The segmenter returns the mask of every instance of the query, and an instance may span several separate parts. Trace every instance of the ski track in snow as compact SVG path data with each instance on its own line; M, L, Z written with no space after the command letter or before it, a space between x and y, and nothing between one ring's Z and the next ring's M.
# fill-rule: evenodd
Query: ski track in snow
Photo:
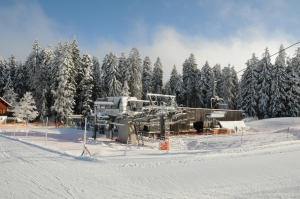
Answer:
M216 146L216 150L200 150L192 152L181 152L150 154L138 154L122 156L88 157L79 157L57 152L16 139L0 135L0 198L120 198L124 199L141 198L300 198L300 141L295 140L276 142L266 142L269 138L267 134L263 134L259 139L253 135L253 140L244 140L247 144L240 146L240 137L219 147L215 144L219 141L212 136L209 144ZM206 143L206 139L195 141L191 138L179 139L173 141L182 144L178 150L185 150L186 140L191 140L189 147L197 150L201 144ZM258 139L264 145L258 145Z

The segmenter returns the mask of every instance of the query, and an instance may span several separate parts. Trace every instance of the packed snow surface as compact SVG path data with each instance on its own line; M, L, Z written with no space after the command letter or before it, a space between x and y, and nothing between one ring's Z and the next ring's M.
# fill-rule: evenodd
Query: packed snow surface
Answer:
M86 146L92 156L81 156L83 149L82 139L83 135L83 130L66 127L62 128L26 127L17 129L1 127L0 142L0 198L125 198L264 198L300 198L300 140L300 118L279 118L254 121L244 123L251 129L247 131L241 131L227 135L200 135L190 136L186 135L170 137L171 151L158 151L158 141L151 139L145 139L145 145L129 146L100 137L95 140L89 138ZM91 132L87 132L90 138Z

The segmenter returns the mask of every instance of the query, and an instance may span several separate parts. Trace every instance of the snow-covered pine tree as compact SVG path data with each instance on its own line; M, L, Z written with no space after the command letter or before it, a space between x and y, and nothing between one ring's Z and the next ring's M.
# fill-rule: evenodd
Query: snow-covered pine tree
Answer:
M15 88L15 79L18 74L17 75L18 66L19 66L17 61L14 55L11 55L11 58L10 56L8 64L10 71L10 75L11 81L13 82L14 90Z
M111 58L109 58L113 56L112 52L108 53L110 54L106 54L103 60L103 62L101 68L101 93L102 97L107 97L108 95L108 84L109 78L108 80L109 74L109 70L111 62Z
M286 116L297 117L300 113L300 86L300 80L299 73L295 71L296 69L294 66L298 65L295 62L293 66L292 60L288 58L287 61L287 66L286 70L287 78L287 87L285 92L287 97L285 107L286 107L286 111L285 112ZM296 55L297 57L297 53L296 51Z
M120 58L119 59L118 69L120 74L118 81L123 85L124 85L124 82L130 80L127 78L131 75L128 74L127 65L127 61L126 54L124 53L122 53Z
M241 78L239 92L239 103L238 108L243 110L246 114L247 116L252 117L257 117L257 78L258 80L257 75L258 76L256 68L259 62L258 58L256 57L254 53L253 54L251 59L247 61L246 66L247 64L247 67L243 74Z
M46 96L47 90L45 89L43 89L41 101L42 103L40 113L40 121L43 123L45 123L45 119L46 119L48 114L47 101Z
M196 100L197 98L196 103L195 107L201 107L201 93L202 87L201 74L201 70L197 68L195 74L196 75L195 80L196 80L195 83Z
M39 73L38 75L40 65L39 64L40 62L39 51L41 48L39 45L38 40L36 39L33 45L32 51L33 50L27 58L26 63L25 61L26 70L26 74L24 74L27 81L27 88L31 91L32 95L34 98L35 100L37 97L35 93L36 87L36 86L39 82L38 77L39 77Z
M86 54L84 54L82 59L81 62L83 67L82 69L83 77L81 81L79 83L78 88L80 92L78 93L79 105L78 103L80 112L84 117L86 117L90 116L91 111L91 107L93 103L92 97L93 85L94 87L93 82L92 68L93 64L90 55Z
M232 77L233 85L232 90L231 90L233 98L232 97L231 109L236 110L238 109L238 100L239 86L239 82L238 78L237 73L234 68L234 66L230 68Z
M146 56L143 62L142 79L142 99L145 100L147 99L147 93L151 93L152 91L152 78L153 74L152 67L151 59L147 56Z
M129 88L127 82L128 81L125 81L123 87L122 86L121 96L130 96Z
M286 90L288 86L287 84L286 61L286 54L283 45L281 45L279 49L279 53L277 57L276 58L275 63L272 69L271 80L270 98L269 115L271 117L280 117L285 116L286 108L285 106L287 97Z
M232 100L234 97L232 93L233 83L233 77L231 73L231 68L230 63L229 65L224 67L222 70L222 72L220 84L220 92L221 90L219 97L223 98L225 102L228 106L229 109L232 109ZM223 108L225 107L220 107Z
M83 74L83 69L81 61L80 52L77 41L75 35L74 38L70 46L70 51L72 59L73 65L74 63L74 68L72 69L72 73L71 73L75 82L76 91L75 96L75 113L81 114L79 109L80 105L79 93L81 92L78 86L82 79L84 75Z
M162 64L160 58L158 57L154 65L153 71L152 82L152 92L155 93L162 94L163 80L163 75Z
M292 66L293 66L295 71L300 74L300 48L298 47L295 53L293 58L292 58L290 62Z
M54 59L54 54L52 50L50 44L49 46L41 51L39 55L40 62L39 63L39 69L38 73L39 75L37 78L39 82L40 83L36 85L36 89L34 97L37 109L40 114L44 111L42 110L44 105L51 104L51 94L50 90L51 84L51 66ZM48 114L50 107L46 107L46 114Z
M23 64L21 60L18 63L19 65L17 69L15 74L14 85L14 90L18 96L23 96L26 91L25 88L26 90L25 84L26 86L26 81L24 77L24 74L27 73L23 70L25 69Z
M60 74L60 69L63 64L64 59L63 58L63 46L61 42L59 42L54 52L54 58L50 65L50 79L49 84L51 85L50 88L49 97L50 95L50 104L48 100L48 107L51 111L51 108L54 103L54 96L52 90L55 91L58 89L59 81L58 77Z
M111 80L113 75L117 80L119 77L119 73L117 73L111 74L112 69L116 69L114 70L118 72L118 57L111 52L109 54L104 57L102 66L101 70L102 74L102 84L101 89L102 97L106 97L109 96L109 91L113 88L110 88L109 83ZM121 90L120 88L119 93ZM115 89L114 87L113 89Z
M270 98L271 78L272 65L268 48L266 48L265 51L262 56L262 60L259 63L257 69L258 76L257 85L258 106L258 117L261 119L269 118L269 112Z
M18 102L14 109L14 116L16 116L16 117L24 120L25 121L31 121L35 119L38 115L39 114L37 110L36 109L35 102L30 92L26 92L22 98L21 97L19 104Z
M5 67L6 63L5 61L0 55L0 96L3 96L4 90L3 92L4 85L5 87L5 81L6 83L5 79L4 72L6 65Z
M197 66L195 58L193 53L191 53L189 58L186 60L185 61L183 65L183 80L186 90L186 106L190 107L194 107L196 106L197 96L197 92L198 92L195 87L196 81L197 81L196 78L197 74L196 72Z
M120 96L122 89L122 85L119 81L120 73L119 75L118 61L119 61L117 56L114 56L113 59L113 61L110 66L109 72L110 76L109 77L108 88L109 86L108 92L108 96Z
M201 86L202 84L201 91L201 106L207 108L211 108L211 98L213 97L214 81L214 74L211 67L209 65L207 61L206 61L205 65L202 67L201 72Z
M1 64L3 67L3 74L4 84L5 86L8 80L8 78L9 76L12 82L12 80L10 76L11 71L9 65L5 59L4 58L1 62Z
M95 101L96 99L101 97L101 66L100 61L97 56L92 58L93 68L93 89L92 100Z
M51 90L52 94L53 92L54 103L51 109L55 116L58 120L59 121L65 122L68 115L69 115L73 114L73 110L75 103L74 97L76 88L75 87L75 81L72 76L71 71L73 71L74 67L71 55L69 48L68 42L67 41L63 47L62 52L63 53L59 54L58 53L59 57L55 58L55 63L54 67L57 67L58 73L56 81L58 85L57 86L56 90Z
M238 89L239 83L238 85L238 80L236 70L235 72L234 67L231 67L230 64L228 66L223 68L222 71L221 79L220 84L220 95L219 97L223 98L229 109L237 109ZM222 108L226 108L224 107L219 107Z
M13 84L11 80L10 76L8 76L7 82L3 90L4 90L3 98L13 106L16 106L18 98L17 94L15 93L13 88Z
M135 46L131 51L127 60L128 74L129 74L128 79L128 85L130 89L131 96L138 97L136 98L141 99L142 95L142 82L141 78L142 72L142 67L141 63L142 61L138 50Z
M221 65L219 64L215 64L217 65L214 65L212 69L214 74L215 88L215 95L217 96L221 96L221 92L220 89L221 91L220 85L222 72L221 69Z
M163 89L163 94L168 95L172 95L172 91L170 85L170 81L168 81L164 84Z
M183 82L182 75L180 74L178 74L177 78L177 82L175 87L174 90L175 91L177 104L180 106L183 106L185 101L185 96L186 90Z
M174 65L172 70L169 82L170 84L171 94L174 95L176 94L174 89L175 89L177 82L178 73L177 70L176 65Z
M188 80L190 76L188 75L190 74L192 70L189 63L187 59L186 59L182 66L183 66L182 71L183 69L183 73L182 78L185 90L185 95L186 95L183 100L183 104L188 107L189 105L188 99L187 99L190 95L190 88L188 86Z

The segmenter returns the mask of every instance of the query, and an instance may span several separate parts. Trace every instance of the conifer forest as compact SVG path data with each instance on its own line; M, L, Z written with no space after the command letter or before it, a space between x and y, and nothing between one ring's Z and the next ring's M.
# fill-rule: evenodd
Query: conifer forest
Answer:
M244 111L246 117L268 118L281 117L297 117L300 112L300 47L292 57L288 57L282 45L278 48L279 52L272 63L268 48L264 49L262 55L258 56L254 53L245 62L245 66L239 79L234 67L229 64L225 67L219 64L211 65L208 61L198 65L193 53L188 58L182 62L182 71L177 70L176 65L164 67L172 67L172 74L164 74L170 77L167 82L163 82L163 60L158 57L153 61L147 56L142 58L137 48L133 47L127 56L124 52L119 56L109 52L102 61L96 56L85 54L81 55L76 38L71 42L59 43L54 47L49 46L42 50L37 39L34 43L31 51L24 61L17 59L13 54L6 60L0 56L0 96L13 106L17 106L25 98L31 99L35 105L38 118L43 122L47 116L54 116L60 120L64 121L68 115L77 114L89 116L93 107L93 102L98 98L110 96L133 96L139 99L146 99L146 93L156 93L170 95L175 95L179 106L201 108L221 108L215 103L211 106L211 98L217 96L223 99L227 109L239 109Z

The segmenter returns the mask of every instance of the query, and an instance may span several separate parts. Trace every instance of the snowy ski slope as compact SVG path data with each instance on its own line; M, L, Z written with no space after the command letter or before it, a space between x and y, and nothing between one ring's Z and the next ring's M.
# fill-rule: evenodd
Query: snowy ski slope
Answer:
M12 129L1 129L0 140L0 198L154 198L300 198L300 140L300 118L280 118L255 121L245 124L250 127L250 131L227 135L211 136L213 135L177 137L169 139L173 146L169 152L157 150L156 142L149 140L145 142L145 146L126 146L119 144L107 143L103 140L90 141L87 145L93 157L81 157L79 154L82 149L82 139L79 130L67 128L56 133L65 139L54 139L56 129L49 130L50 136L46 144L44 137L34 136L17 135L12 133ZM35 128L28 132L43 133L45 129Z

